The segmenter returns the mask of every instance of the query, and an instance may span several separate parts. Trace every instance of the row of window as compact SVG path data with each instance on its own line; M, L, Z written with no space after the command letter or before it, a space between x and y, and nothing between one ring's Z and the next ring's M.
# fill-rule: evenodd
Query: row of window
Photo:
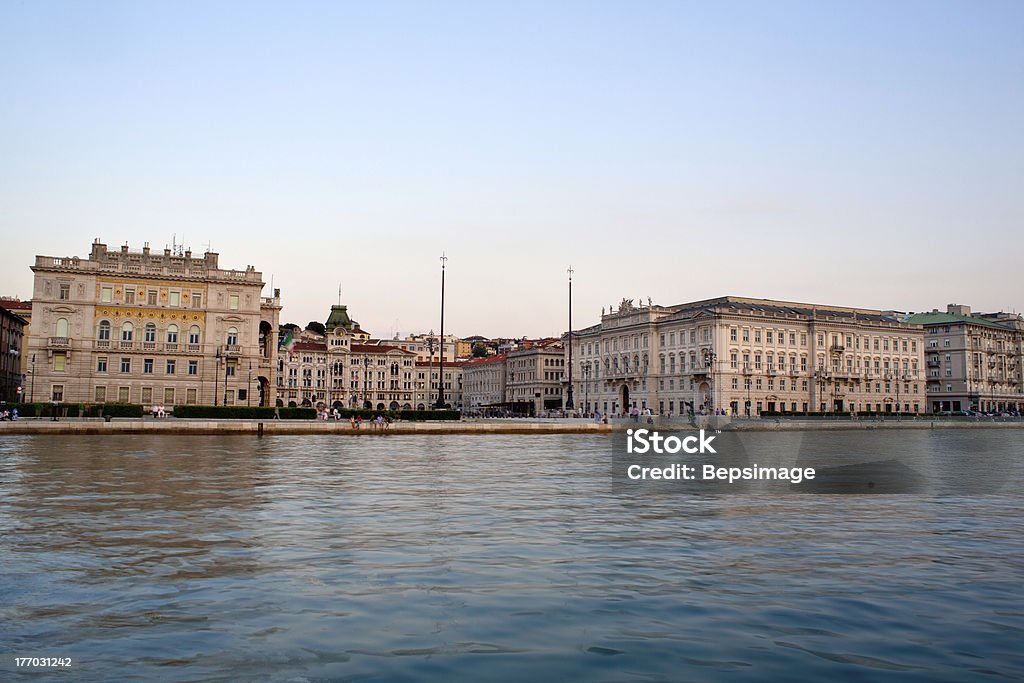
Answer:
M176 375L181 363L176 359L166 359L163 366L164 374L169 375ZM120 357L119 367L121 374L131 374L133 362L132 357ZM155 360L150 358L142 358L142 374L154 374L154 370L157 365ZM109 361L107 356L99 356L97 360L96 373L101 374L109 372ZM197 376L199 372L199 360L187 360L186 374L190 376ZM226 367L226 376L234 376L236 367L233 362L229 362Z
M94 388L93 400L97 403L104 403L110 401L115 401L119 403L129 403L136 401L144 405L152 405L155 399L162 400L163 405L170 406L180 404L183 397L185 404L198 404L198 389L189 387L183 392L174 387L164 387L162 391L155 391L153 387L142 387L137 390L137 394L133 395L131 387L125 386L116 387L108 391L108 387L100 385ZM248 393L245 388L224 393L227 404L231 404L237 394L238 401L247 401ZM65 388L63 384L52 384L51 389L51 400L57 402L64 402Z
M125 321L120 327L120 340L124 342L132 342L135 337L135 325L129 321ZM97 328L97 340L102 341L110 341L112 326L108 320L101 320ZM146 323L143 327L143 342L157 342L157 326L153 323ZM170 343L177 343L179 338L179 327L173 323L168 325L165 331L165 342ZM189 344L201 344L201 330L199 326L194 325L189 328L187 339ZM238 345L238 331L236 327L229 327L226 333L225 343L229 345ZM62 318L56 321L57 330L56 337L67 337L67 320ZM62 329L65 334L60 334Z
M129 305L137 303L144 303L149 306L154 306L158 305L159 290L155 288L145 288L129 286L124 289L122 302ZM167 295L167 304L171 307L181 307L186 299L181 290L168 290ZM110 285L102 285L100 292L100 303L114 303L114 287ZM191 308L197 309L202 307L202 292L190 292ZM238 310L238 295L231 295L231 310Z

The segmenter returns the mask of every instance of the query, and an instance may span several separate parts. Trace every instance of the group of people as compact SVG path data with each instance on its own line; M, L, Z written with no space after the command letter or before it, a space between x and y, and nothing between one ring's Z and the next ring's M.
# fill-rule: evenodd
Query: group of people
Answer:
M379 414L374 418L370 418L369 421L371 429L383 431L389 428L392 421L391 417ZM339 421L343 418L339 410L336 406L335 408L325 408L318 410L317 415L318 420L326 421L330 420ZM364 421L361 415L353 415L349 418L352 429L361 429ZM279 420L279 417L274 418Z
M14 408L10 410L5 409L0 412L0 421L11 421L18 420L19 416L17 408Z
M390 417L377 414L376 418L370 418L370 428L375 430L384 431L390 427L392 420ZM361 429L363 422L362 416L354 415L351 418L351 423L352 429Z
M165 418L167 415L165 407L162 405L151 405L151 412L154 419Z

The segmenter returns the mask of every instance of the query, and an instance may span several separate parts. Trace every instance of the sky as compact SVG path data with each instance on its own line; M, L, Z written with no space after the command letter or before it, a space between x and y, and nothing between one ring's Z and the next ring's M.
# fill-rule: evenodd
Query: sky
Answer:
M1024 3L911 1L611 2L61 2L0 0L0 295L30 297L34 255L86 256L95 237L112 247L184 243L200 254L210 245L226 268L253 266L282 291L282 322L324 321L341 292L352 316L375 336L439 328L440 255L447 254L445 331L462 336L550 336L567 329L567 267L574 268L573 326L597 324L602 309L627 298L669 305L727 294L914 312L962 302L980 310L1024 310L1020 271L1024 244Z

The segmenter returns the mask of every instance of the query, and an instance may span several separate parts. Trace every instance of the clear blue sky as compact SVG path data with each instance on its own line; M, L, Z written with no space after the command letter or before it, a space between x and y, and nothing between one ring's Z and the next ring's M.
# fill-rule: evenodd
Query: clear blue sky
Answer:
M981 309L1024 309L1020 272L1024 229L1024 2L565 2L365 3L49 2L0 0L0 293L30 296L33 255L85 255L94 236L111 245L169 244L175 233L199 253L209 241L227 267L255 266L282 289L287 321L325 320L341 279L352 315L377 335L437 328L438 255L449 254L446 329L462 335L548 335L565 330L565 269L576 267L574 324L596 323L601 308L628 296L668 305L725 293L913 311L963 302Z

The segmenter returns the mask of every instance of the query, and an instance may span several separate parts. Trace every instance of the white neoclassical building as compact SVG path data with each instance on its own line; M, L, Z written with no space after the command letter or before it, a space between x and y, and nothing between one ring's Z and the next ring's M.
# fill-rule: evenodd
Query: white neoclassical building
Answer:
M636 305L629 299L603 313L599 324L573 332L573 386L578 408L617 416L635 409L677 415L691 411L757 415L763 412L923 412L927 410L923 328L896 312L736 297L731 296L672 306Z

